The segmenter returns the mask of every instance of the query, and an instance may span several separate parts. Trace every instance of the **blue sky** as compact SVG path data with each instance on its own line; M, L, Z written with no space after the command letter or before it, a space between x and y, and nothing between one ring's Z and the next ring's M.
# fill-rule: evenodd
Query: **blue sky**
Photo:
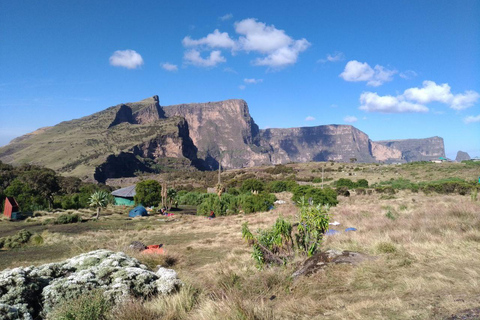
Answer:
M13 138L41 127L84 116L123 102L137 101L158 94L162 105L241 98L247 101L252 115L260 128L309 126L328 124L351 124L368 134L372 140L419 138L438 136L444 137L447 156L454 157L458 150L468 151L471 156L480 156L480 2L475 0L455 1L208 1L43 1L0 1L0 145L5 145Z

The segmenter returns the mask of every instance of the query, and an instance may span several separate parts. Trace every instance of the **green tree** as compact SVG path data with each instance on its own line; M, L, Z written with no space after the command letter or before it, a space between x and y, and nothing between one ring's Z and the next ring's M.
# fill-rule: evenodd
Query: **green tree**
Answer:
M161 193L162 188L159 182L155 180L146 180L137 184L135 190L136 190L136 194L134 198L136 204L141 204L147 207L154 206L158 205L162 200Z
M104 191L96 191L91 195L89 200L90 204L90 206L96 208L97 213L96 215L96 219L98 219L100 214L101 208L103 208L107 207L107 206L110 201L109 197L110 198L108 193Z
M177 196L177 192L175 189L171 188L170 187L167 191L167 200L168 210L170 210L176 203L176 208L178 205Z

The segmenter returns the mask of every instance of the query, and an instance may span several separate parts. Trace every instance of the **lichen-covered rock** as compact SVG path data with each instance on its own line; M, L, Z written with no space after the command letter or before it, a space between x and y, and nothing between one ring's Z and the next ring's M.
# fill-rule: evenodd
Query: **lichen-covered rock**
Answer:
M36 317L40 311L45 315L61 302L76 298L89 291L96 289L102 290L107 299L114 302L129 296L144 297L159 294L168 294L174 292L182 284L174 270L161 268L155 273L149 270L135 258L131 258L122 252L114 252L106 250L97 250L74 257L63 262L46 264L38 267L17 268L0 272L0 303L3 307L4 312L15 312L29 315Z
M161 267L157 270L156 274L159 278L156 282L158 292L164 294L169 294L178 289L183 284L178 278L177 274L174 270Z
M26 305L16 305L12 306L0 303L0 319L5 320L33 320L33 319L31 315L27 309Z

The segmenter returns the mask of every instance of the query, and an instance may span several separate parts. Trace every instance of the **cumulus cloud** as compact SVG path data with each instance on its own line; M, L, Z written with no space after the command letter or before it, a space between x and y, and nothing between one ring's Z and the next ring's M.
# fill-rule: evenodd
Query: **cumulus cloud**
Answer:
M256 79L252 78L252 79L245 78L244 81L245 83L250 84L255 84L263 82L263 79Z
M464 117L464 121L466 124L480 122L480 115L476 115L478 116L469 116L465 118Z
M226 14L218 19L221 19L219 20L225 21L233 18L233 14L229 13L227 14Z
M446 83L438 85L433 81L427 80L422 83L423 87L421 88L416 87L405 90L403 95L406 99L425 104L433 102L439 102L450 105L450 108L457 110L462 110L470 107L474 105L480 97L480 96L477 92L469 90L462 94L453 94L451 91L451 87Z
M399 76L404 79L408 80L414 78L418 75L415 71L411 70L407 70L405 71L400 73Z
M312 116L307 116L305 119L305 121L313 121L316 119Z
M428 112L429 109L425 106L420 104L416 104L411 102L405 101L401 95L396 97L388 95L384 96L380 96L376 93L370 92L363 92L360 97L360 101L361 105L359 109L369 112L391 113L422 112Z
M139 67L144 63L143 59L140 54L133 50L116 50L109 59L110 65L120 67L124 67L130 69L135 69Z
M358 121L357 117L353 116L345 116L343 120L348 123L353 123Z
M265 57L254 60L253 64L277 68L282 67L296 63L299 54L307 49L311 44L305 39L295 40L286 34L284 30L277 29L272 25L269 26L252 18L235 23L235 29L237 33L241 35L238 40L238 50L242 50L248 52L256 52L267 55Z
M174 72L172 71L178 71L178 66L174 64L169 63L167 62L168 63L164 63L160 66L164 69L168 71Z
M398 72L395 70L391 70L387 69L383 66L377 65L373 68L367 63L362 63L356 60L352 60L347 63L343 72L339 76L346 81L353 82L366 81L367 85L376 87L393 80L393 75Z
M222 56L221 51L217 50L212 51L208 57L206 58L202 58L199 51L198 51L194 49L187 51L184 55L184 59L187 64L189 64L202 67L213 67L220 63L226 62L226 59Z
M281 30L272 25L267 25L252 18L234 23L235 31L239 36L237 40L233 39L225 32L221 32L217 29L203 38L197 39L193 39L189 36L185 37L182 42L185 47L191 47L196 50L215 49L213 48L231 50L233 54L237 52L257 53L263 56L252 61L253 64L259 66L265 66L276 69L297 63L299 54L307 49L311 45L305 38L296 40L286 34L284 30Z
M327 54L326 58L325 59L321 59L316 62L318 62L322 63L331 62L343 61L345 59L345 55L341 52L335 52L332 54Z
M217 48L232 49L235 45L235 41L231 39L227 32L221 32L216 28L213 33L208 34L206 37L196 40L192 39L189 35L182 40L182 44L186 47L205 46L211 48Z

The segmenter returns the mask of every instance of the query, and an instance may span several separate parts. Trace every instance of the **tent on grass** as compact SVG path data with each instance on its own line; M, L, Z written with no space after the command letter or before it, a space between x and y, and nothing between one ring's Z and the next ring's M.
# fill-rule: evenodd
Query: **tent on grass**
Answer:
M129 215L129 217L133 218L139 216L148 216L148 213L144 206L143 208L141 205L134 208L135 209L130 210Z

